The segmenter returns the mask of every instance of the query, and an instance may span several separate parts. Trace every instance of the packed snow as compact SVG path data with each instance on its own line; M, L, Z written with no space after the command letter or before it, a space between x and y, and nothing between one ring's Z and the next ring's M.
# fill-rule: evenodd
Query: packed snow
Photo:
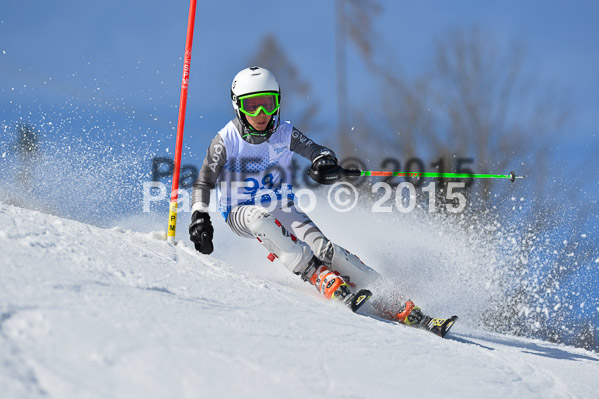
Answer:
M596 398L599 391L599 355L581 349L481 331L471 323L463 299L485 285L484 270L454 277L465 285L446 288L446 292L464 291L443 301L426 295L426 283L440 286L451 281L442 269L436 281L431 270L407 270L412 289L422 307L438 316L448 316L452 309L462 318L446 338L349 311L343 306L320 297L314 288L287 272L280 264L267 262L265 251L254 242L233 236L222 222L216 222L215 253L211 256L199 255L184 238L185 219L175 247L163 240L163 234L130 230L137 220L122 221L121 227L107 229L0 203L0 393L2 398L371 398ZM347 238L343 244L356 251L357 242L368 243L368 238ZM385 260L365 250L367 263ZM442 237L428 248L444 246ZM472 302L481 305L483 294Z

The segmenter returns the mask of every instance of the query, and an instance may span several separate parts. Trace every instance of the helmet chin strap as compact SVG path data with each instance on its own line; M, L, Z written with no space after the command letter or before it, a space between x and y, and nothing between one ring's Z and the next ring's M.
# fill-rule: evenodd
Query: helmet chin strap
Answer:
M278 127L280 122L279 112L272 116L267 127L264 131L259 131L253 128L247 120L246 116L240 112L241 116L240 120L243 127L244 126L246 131L243 135L243 137L249 136L255 136L266 137L267 139L275 132ZM276 124L275 121L275 115L276 117Z

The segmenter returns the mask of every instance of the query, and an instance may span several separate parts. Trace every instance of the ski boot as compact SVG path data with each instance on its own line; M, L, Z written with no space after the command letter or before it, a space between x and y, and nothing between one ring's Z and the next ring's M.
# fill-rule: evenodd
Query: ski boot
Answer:
M426 320L427 316L424 315L420 308L415 305L411 300L408 300L399 310L394 316L400 323L414 326L418 326L428 321Z
M423 314L420 308L416 306L411 300L408 300L399 310L394 316L400 323L429 331L443 338L447 334L458 318L456 315L446 319L438 318L433 318Z
M368 290L362 289L354 294L350 288L350 286L338 272L332 271L325 265L319 265L314 260L310 262L310 265L302 275L302 279L309 282L316 287L319 292L329 299L333 299L341 301L351 308L355 313L373 294Z
M330 298L343 301L349 296L351 295L350 287L340 275L338 272L334 272L328 269L325 265L320 265L313 273L309 280L310 284L314 285L320 293L322 293L326 298L330 299Z

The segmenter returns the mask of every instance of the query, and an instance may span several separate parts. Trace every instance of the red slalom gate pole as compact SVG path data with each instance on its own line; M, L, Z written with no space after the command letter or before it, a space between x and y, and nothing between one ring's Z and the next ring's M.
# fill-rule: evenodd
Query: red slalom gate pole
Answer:
M180 170L183 138L186 110L188 88L193 38L197 0L190 0L190 4L187 31L185 52L179 109L175 152L174 169L170 204L169 209L169 221L167 235L167 241L173 245L175 241L175 237L177 217L178 197Z

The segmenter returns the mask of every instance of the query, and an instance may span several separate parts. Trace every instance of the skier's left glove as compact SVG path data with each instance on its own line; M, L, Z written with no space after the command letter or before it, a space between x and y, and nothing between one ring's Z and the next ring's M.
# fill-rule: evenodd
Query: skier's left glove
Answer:
M324 151L312 161L312 168L318 171L324 171L338 167L338 162L334 155L328 151Z
M196 250L204 254L209 254L213 252L213 242L212 244L214 230L209 215L205 212L195 211L192 215L192 222L189 227L190 240L194 242Z
M343 177L343 169L338 164L336 157L329 151L324 151L312 161L311 169L309 169L308 174L315 182L322 184L332 184Z

